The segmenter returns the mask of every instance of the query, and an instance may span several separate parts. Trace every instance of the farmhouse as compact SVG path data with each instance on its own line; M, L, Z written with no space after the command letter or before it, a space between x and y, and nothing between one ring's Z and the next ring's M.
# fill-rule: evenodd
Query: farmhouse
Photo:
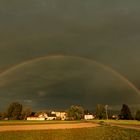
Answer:
M62 120L66 120L67 114L66 112L57 112L53 111L50 113L56 115L56 117Z
M49 117L48 116L46 113L41 113L37 116L31 116L27 117L27 120L42 120L40 121L45 120L47 120L45 119Z
M66 120L67 113L65 112L57 112L53 111L49 114L43 113L38 114L38 116L33 116L27 117L27 120L58 120L56 119L61 120Z

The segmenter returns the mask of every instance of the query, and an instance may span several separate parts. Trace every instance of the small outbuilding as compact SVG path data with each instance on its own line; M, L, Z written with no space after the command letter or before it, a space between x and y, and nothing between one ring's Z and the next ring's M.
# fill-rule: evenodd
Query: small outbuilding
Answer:
M84 115L84 119L87 120L91 120L95 118L94 115L91 115L87 114L89 115Z

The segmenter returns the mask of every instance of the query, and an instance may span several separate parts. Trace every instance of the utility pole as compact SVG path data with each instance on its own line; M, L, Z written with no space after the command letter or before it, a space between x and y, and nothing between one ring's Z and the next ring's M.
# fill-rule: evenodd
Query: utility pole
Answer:
M108 119L108 105L105 105L106 117L107 121Z

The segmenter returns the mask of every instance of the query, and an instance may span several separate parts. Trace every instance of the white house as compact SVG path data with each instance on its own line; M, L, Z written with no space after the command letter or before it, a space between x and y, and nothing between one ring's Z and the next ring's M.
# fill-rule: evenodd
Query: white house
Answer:
M27 120L42 120L40 121L47 120L45 119L49 116L45 113L41 113L37 116L33 116L27 117Z
M87 114L89 115L84 115L84 119L87 120L91 120L95 118L94 115L91 115Z
M48 115L45 113L40 113L36 118L35 116L27 117L27 120L55 120L59 118L62 120L66 120L67 113L65 112L58 112L52 111L50 115Z
M67 113L65 112L57 112L53 111L50 113L56 115L56 117L61 119L62 120L66 120Z

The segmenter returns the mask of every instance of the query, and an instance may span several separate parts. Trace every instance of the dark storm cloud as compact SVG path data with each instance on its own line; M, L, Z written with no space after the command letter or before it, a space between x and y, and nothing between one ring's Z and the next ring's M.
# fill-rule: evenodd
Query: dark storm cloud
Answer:
M140 27L139 29L140 21L140 17L139 19L140 11L139 6L140 2L135 0L134 1L128 0L105 0L65 0L26 0L22 1L14 0L11 1L7 0L1 0L0 5L0 70L3 71L17 64L35 57L44 56L50 54L62 53L76 55L91 58L108 65L112 67L125 76L139 88L140 88L139 72L140 70ZM50 92L54 95L54 102L57 102L57 91L61 92L63 90L70 91L67 86L75 82L72 87L80 92L86 93L87 88L87 84L92 83L90 79L86 80L83 77L82 80L78 80L79 84L76 89L76 76L79 73L72 71L76 75L69 81L57 83L58 84L53 83L53 88L50 88ZM34 96L32 92L37 90L31 88L37 85L32 79L36 79L36 76L29 75L23 79L18 84L15 77L13 79L13 83L6 95L14 94L16 97L17 91L24 92L30 92L30 99ZM109 94L104 94L112 99L112 105L116 98L121 98L121 96L116 96L111 93L116 93L123 92L121 89L114 88L114 84L107 82L110 86L110 90L102 89ZM47 88L43 85L43 81L39 91L35 92L40 96L45 96L46 95L42 89ZM31 86L26 89L18 90L18 85L25 87L26 82ZM99 91L98 86L99 85L98 80L96 80L95 85L91 92L95 90ZM94 73L94 79L101 79L104 75L103 71L97 77ZM99 92L96 97L96 98L101 100L101 102L105 102L103 97L102 100ZM66 94L62 94L61 100L68 99ZM1 89L1 98L3 95L4 89ZM128 100L132 97L127 94ZM81 95L81 103L84 102ZM3 86L6 79L3 79ZM76 97L72 96L73 101ZM124 92L128 92L125 88ZM48 99L48 103L52 101ZM67 71L61 70L65 73ZM39 81L42 81L41 77ZM88 83L84 83L85 80ZM102 84L102 88L103 86L105 83ZM26 97L27 95L22 94ZM78 97L80 93L77 94ZM24 99L28 101L29 99Z

